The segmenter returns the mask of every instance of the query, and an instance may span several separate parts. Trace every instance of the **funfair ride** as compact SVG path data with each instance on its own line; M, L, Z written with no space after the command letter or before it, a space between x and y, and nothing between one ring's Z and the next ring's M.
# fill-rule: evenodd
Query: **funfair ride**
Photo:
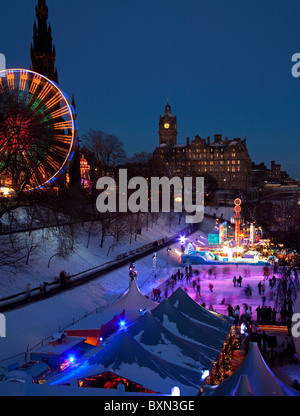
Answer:
M56 83L42 75L26 69L11 69L0 72L0 170L1 192L4 196L13 193L49 188L60 175L67 174L69 166L73 158L77 143L78 128L74 109L67 96Z

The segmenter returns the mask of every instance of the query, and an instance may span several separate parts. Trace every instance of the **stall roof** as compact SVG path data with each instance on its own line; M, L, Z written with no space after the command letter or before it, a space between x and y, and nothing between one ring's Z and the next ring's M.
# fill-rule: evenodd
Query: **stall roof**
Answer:
M81 343L82 342L86 341L86 337L70 337L66 336L61 343L57 343L55 344L49 343L45 345L39 347L31 351L31 354L43 354L56 355L60 355Z
M174 386L179 386L182 395L196 395L202 385L201 374L199 371L195 371L184 368L166 361L152 354L142 347L126 330L122 330L104 347L88 360L84 362L73 371L71 370L57 379L53 384L58 384L68 382L72 380L80 380L102 374L109 371L127 379L132 380L145 388L155 392L167 394L171 391Z

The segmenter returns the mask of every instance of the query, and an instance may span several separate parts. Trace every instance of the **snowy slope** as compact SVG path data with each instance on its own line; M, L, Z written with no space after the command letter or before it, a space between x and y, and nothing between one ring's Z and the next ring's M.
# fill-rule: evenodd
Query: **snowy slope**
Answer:
M6 323L6 338L0 338L0 366L5 367L16 362L24 362L26 349L31 349L45 339L60 330L72 327L72 323L81 320L76 326L82 326L86 323L87 327L95 326L90 321L95 319L99 326L108 320L106 316L101 314L129 288L128 266L124 266L84 285L58 295L13 311L5 313ZM153 285L153 259L152 254L136 261L137 281L143 295L151 293ZM164 280L172 274L172 267L177 269L179 256L173 248L170 254L164 249L157 253L157 278L155 284L158 285L160 279ZM39 276L42 280L46 279L48 270L43 270L41 260L39 268L32 269L33 280L28 280L32 283ZM76 263L74 259L69 259L64 268L69 273L79 269L80 262ZM201 225L205 228L211 227L211 219L205 219ZM28 269L26 278L30 279L30 273ZM197 237L202 235L204 239L204 233L198 232ZM18 278L22 280L25 275L21 274ZM156 230L154 235L158 236L160 231ZM179 243L172 246L178 249ZM10 356L14 358L3 361ZM60 270L59 265L56 270ZM98 307L98 313L95 312Z

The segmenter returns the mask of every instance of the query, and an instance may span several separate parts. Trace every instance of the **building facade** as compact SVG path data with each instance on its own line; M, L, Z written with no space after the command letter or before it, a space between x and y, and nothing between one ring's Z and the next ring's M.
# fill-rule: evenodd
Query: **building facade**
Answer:
M154 152L155 157L159 158L166 166L166 171L169 176L212 176L216 181L218 189L231 190L246 190L252 186L252 162L248 152L246 138L223 139L221 134L215 134L212 141L210 137L201 138L198 134L192 142L188 137L185 144L177 144L177 117L172 115L169 103L166 106L164 116L160 116L159 123L159 145Z
M281 170L281 165L274 162L276 161L271 161L271 166L270 170L264 163L257 164L253 163L252 165L253 177L253 186L255 187L262 188L269 184L292 185L296 185L297 181L291 178L287 172Z

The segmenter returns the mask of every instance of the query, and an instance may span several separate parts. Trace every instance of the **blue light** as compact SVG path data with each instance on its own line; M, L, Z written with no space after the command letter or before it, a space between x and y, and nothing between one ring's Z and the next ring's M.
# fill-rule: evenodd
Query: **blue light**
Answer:
M101 343L103 341L103 337L100 337L99 340Z
M73 364L75 361L75 357L74 356L70 356L68 359L71 364Z
M125 320L121 320L119 323L120 327L120 329L124 329L126 326L126 321Z
M180 236L180 244L184 244L186 241L186 237L184 236Z

